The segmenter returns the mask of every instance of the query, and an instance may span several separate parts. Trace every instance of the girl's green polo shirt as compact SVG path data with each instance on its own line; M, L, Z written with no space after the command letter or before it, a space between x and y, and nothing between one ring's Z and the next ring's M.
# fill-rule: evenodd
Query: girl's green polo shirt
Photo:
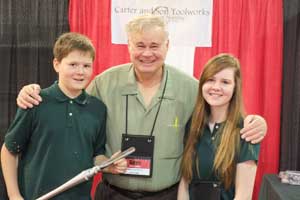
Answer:
M219 138L222 133L222 127L224 126L225 122L223 123L216 123L211 134L211 132L208 125L205 126L203 135L199 141L196 148L197 154L199 161L199 168L200 178L198 177L196 169L193 173L194 175L193 180L201 179L202 180L208 180L215 181L219 180L213 170L213 164L217 147L217 138ZM252 144L242 139L240 141L240 150L237 154L237 158L236 162L239 163L251 160L257 161L259 154L260 144ZM222 185L221 200L232 200L235 194L234 185L228 190L225 190ZM240 123L239 128L243 127L242 123Z
M41 95L43 99L42 103L38 106L27 110L18 109L16 116L5 137L5 144L9 151L15 154L19 154L18 179L21 193L26 200L34 199L48 192L64 183L82 171L93 166L93 157L104 154L106 138L105 132L106 118L106 107L102 102L83 91L81 95L74 99L67 98L55 82L53 85L46 89L42 90ZM91 182L89 181L72 188L53 198L62 200L69 199L90 199Z

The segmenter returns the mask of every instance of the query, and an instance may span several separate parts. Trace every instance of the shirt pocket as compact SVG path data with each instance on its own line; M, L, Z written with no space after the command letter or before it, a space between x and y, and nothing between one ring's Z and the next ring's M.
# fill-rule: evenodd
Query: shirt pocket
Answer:
M156 145L158 145L154 148L157 149L157 154L159 158L170 159L174 158L174 159L179 157L182 155L183 151L183 140L185 132L185 127L187 119L183 119L183 114L182 109L180 105L171 104L164 110L164 114L160 117L160 121L156 135L155 134Z

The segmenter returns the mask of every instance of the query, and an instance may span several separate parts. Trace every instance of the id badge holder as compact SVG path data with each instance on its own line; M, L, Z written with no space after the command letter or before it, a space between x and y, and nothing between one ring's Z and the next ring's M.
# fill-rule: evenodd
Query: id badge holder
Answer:
M122 145L121 147L122 151L130 147L135 147L136 151L130 155L126 157L127 163L127 169L124 175L138 176L145 177L152 177L153 165L154 142L154 136L140 135L139 135L122 134Z

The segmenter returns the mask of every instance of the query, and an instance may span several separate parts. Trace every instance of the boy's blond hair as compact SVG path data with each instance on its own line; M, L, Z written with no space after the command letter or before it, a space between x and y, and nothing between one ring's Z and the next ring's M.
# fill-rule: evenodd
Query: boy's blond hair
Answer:
M53 50L54 58L55 58L59 61L60 61L65 57L72 51L77 50L89 53L93 60L94 60L95 56L95 49L90 39L86 36L79 33L71 32L70 32L62 34L55 43Z

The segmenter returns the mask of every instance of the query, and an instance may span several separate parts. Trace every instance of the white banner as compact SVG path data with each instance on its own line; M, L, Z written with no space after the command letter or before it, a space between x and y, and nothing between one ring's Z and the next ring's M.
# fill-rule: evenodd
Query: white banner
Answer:
M193 76L194 68L194 61L195 47L184 46L178 47L180 46L172 46L170 43L169 48L165 62L166 63L171 65L184 72L189 75Z
M213 0L146 0L111 0L111 23L112 43L117 44L127 44L127 37L125 31L125 25L132 17L151 13L158 15L163 16L168 24L168 28L170 40L173 46L211 47L212 17Z

